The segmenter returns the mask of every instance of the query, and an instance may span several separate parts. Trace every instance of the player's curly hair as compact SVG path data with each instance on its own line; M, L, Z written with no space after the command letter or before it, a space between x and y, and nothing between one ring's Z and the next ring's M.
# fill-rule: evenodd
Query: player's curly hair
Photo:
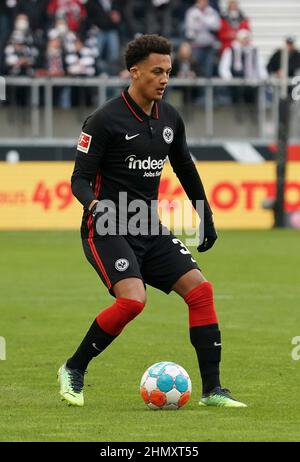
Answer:
M151 53L155 53L167 55L171 55L172 47L170 42L167 38L154 34L148 34L146 35L142 35L135 39L129 42L126 48L125 53L125 59L126 67L129 71L132 66L147 58Z

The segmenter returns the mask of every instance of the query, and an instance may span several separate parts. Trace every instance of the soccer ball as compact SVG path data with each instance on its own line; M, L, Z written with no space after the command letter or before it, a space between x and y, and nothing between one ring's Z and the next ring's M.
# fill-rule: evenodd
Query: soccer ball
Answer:
M158 362L148 368L143 375L140 384L140 393L144 401L150 409L177 409L185 405L189 399L192 389L192 385L188 374L184 368L173 362Z

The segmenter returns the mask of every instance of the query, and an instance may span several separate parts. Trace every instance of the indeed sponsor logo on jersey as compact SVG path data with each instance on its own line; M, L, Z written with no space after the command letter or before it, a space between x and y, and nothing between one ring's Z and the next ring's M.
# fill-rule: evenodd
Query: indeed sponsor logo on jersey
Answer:
M167 159L167 157L164 159L157 160L155 159L151 159L151 156L149 156L145 159L136 159L136 155L129 155L125 160L125 162L128 162L128 168L131 169L144 170L144 177L148 177L159 176L161 175L161 172ZM150 171L150 170L154 170L155 172Z

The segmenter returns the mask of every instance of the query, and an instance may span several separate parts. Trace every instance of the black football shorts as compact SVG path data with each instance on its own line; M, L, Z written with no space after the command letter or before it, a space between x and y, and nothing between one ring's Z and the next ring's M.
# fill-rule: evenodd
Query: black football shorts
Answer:
M95 234L93 237L82 239L83 247L85 255L113 296L113 286L119 281L126 278L138 278L142 280L146 286L146 283L166 293L170 293L173 286L180 277L192 269L199 269L198 265L185 245L168 230L168 234L162 234L155 236L133 236L129 235L101 236Z

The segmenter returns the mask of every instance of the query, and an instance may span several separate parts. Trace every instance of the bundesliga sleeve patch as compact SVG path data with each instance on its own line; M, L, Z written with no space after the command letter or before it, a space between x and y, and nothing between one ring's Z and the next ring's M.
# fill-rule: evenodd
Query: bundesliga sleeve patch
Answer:
M78 150L84 153L88 153L92 138L92 136L83 132L81 132L81 135L80 135L77 147L77 151Z

